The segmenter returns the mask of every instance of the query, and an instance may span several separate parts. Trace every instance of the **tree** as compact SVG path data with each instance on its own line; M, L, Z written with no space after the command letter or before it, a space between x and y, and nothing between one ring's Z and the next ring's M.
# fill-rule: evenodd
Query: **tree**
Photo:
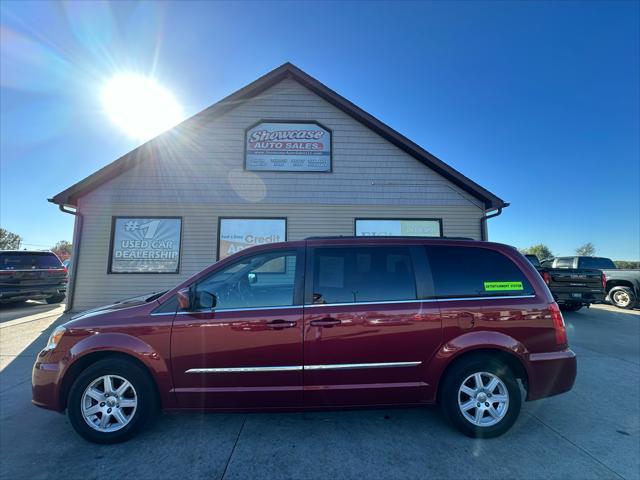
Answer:
M575 250L576 255L581 256L592 256L595 254L596 250L594 246L591 242L589 242L579 247Z
M23 239L18 235L3 228L0 228L0 249L11 250L18 250Z
M614 262L616 265L618 269L640 269L640 262L636 261L629 261L615 260Z
M536 255L540 261L550 258L554 257L554 256L550 249L546 245L542 244L537 244L532 246L531 246L521 250L523 254L529 254Z
M56 243L51 249L60 259L64 260L70 257L72 253L72 246L71 242L65 240L61 240Z

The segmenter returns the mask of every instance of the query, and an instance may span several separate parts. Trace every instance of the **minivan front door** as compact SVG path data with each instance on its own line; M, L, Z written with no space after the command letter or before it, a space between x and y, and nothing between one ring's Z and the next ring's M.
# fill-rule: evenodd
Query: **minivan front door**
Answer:
M429 397L431 387L425 381L427 364L440 345L441 335L440 313L436 301L420 300L432 289L423 248L396 244L382 245L376 246L318 245L308 250L304 350L304 398L306 406L349 405L376 405L423 402Z
M302 290L296 279L302 276L304 249L289 249L264 252L244 257L192 285L192 309L176 313L173 327L171 344L173 377L179 406L187 408L222 408L299 406L302 402L302 333L303 323ZM213 297L216 307L210 308Z

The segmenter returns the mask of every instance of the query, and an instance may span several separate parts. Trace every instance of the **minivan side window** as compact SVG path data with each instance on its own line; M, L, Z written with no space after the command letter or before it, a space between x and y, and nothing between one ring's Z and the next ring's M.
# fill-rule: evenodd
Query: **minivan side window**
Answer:
M203 292L214 295L216 300L215 310L227 309L290 306L294 305L294 297L296 270L296 250L291 250L283 251L267 252L245 257L197 282L195 286L195 296L196 310L201 303L199 299Z
M406 247L387 246L383 247L320 247L314 249L313 272L313 304L350 303L411 300L417 299L415 277L410 249Z
M458 298L531 295L535 293L532 286L517 266L508 258L499 252L491 249L453 246L427 246L427 251L434 281L435 294L439 298Z

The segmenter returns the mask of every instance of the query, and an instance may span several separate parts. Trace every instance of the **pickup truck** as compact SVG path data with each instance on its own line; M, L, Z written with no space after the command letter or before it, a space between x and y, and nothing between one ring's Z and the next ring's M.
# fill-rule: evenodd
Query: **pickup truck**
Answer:
M604 274L606 283L605 288L606 300L616 307L626 309L632 309L637 306L640 307L638 300L640 297L640 270L636 269L622 270L617 268L615 264L611 259L604 257L574 256L568 257L559 257L542 261L542 267L559 269L594 268L601 270Z
M526 254L526 257L538 271L543 278L553 296L563 311L577 311L584 306L588 306L593 303L603 303L605 296L605 276L600 270L592 268L577 268L563 267L557 268L553 267L553 262L557 259L548 259L541 262L535 255Z

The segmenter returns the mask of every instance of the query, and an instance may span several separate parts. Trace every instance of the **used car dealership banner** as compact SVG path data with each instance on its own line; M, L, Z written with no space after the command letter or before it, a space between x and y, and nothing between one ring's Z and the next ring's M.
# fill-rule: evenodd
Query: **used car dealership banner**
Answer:
M233 254L246 248L258 245L286 241L286 219L261 219L221 218L219 228L219 261Z
M177 273L179 264L181 229L181 218L136 218L120 217L114 219L113 226L112 251L109 272L114 273Z
M326 172L331 171L331 132L316 123L296 123L262 122L246 131L245 157L245 166L247 170L268 171L293 171Z

